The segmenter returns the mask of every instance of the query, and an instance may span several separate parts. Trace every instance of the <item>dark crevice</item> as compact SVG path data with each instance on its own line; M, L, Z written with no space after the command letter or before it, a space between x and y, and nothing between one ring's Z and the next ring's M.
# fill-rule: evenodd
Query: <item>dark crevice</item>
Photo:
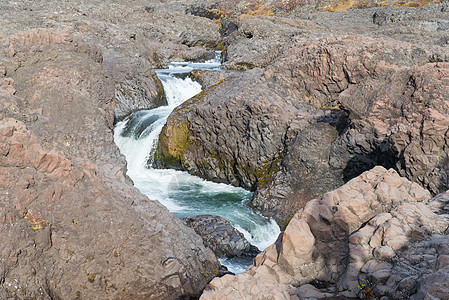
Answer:
M345 183L354 178L360 175L364 172L370 170L376 166L382 166L388 169L392 168L396 169L396 161L393 156L384 151L380 150L383 148L378 146L372 152L368 153L361 153L357 154L348 161L345 168L343 170L343 180Z
M329 109L325 114L317 118L317 122L325 123L329 124L334 127L335 127L339 135L342 135L347 129L350 124L349 114L347 111L340 109Z

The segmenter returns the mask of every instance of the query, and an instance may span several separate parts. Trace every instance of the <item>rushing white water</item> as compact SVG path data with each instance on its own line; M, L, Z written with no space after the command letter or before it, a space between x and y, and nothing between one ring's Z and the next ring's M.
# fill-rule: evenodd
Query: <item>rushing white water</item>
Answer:
M157 71L159 77L162 81L169 106L160 107L156 109L136 112L126 119L116 125L114 139L121 151L126 157L128 164L128 174L133 180L136 186L151 199L158 200L172 212L179 217L185 217L203 214L218 215L228 220L236 228L243 233L250 243L262 250L275 241L280 231L274 220L268 219L255 212L246 205L253 194L245 190L228 185L209 182L181 171L162 169L154 169L147 165L151 161L158 138L163 126L172 110L178 105L201 91L201 86L186 76L178 76L182 74L186 75L194 68L216 68L220 66L219 59L201 63L172 63L169 69ZM221 259L221 263L227 266L231 272L238 273L242 272L252 262L244 259Z

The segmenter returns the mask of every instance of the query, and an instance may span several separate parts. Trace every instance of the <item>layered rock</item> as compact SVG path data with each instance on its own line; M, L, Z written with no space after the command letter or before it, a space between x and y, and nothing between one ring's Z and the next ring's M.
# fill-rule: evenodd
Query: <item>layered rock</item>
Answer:
M364 151L369 153L368 146L357 146L357 140L369 141L372 152L380 152L392 157L400 174L420 184L435 194L446 191L449 187L447 164L448 156L448 140L449 104L447 100L449 96L449 63L436 63L404 70L397 69L390 73L387 78L376 80L369 80L349 89L342 93L339 100L345 108L349 110L353 124L335 145L335 158L331 157L331 163L335 165L341 158L340 154L344 151L348 153L353 152L350 159L351 163L357 163L357 155Z
M157 202L149 200L136 189L125 175L126 163L113 141L114 93L117 82L110 74L121 69L104 69L104 54L98 46L62 30L38 28L8 34L8 30L19 24L13 22L1 27L0 80L0 222L2 237L0 248L0 299L56 299L125 298L142 299L155 298L174 299L178 297L198 295L204 287L218 272L220 265L213 253L203 245L201 238Z
M305 20L296 20L272 17L257 17L249 15L241 15L238 20L237 25L238 29L229 37L225 40L224 65L229 69L237 69L244 70L256 67L267 67L282 51L284 46L288 44L294 36L300 35L305 33L307 29L313 29L317 27L310 22Z
M260 251L258 248L250 244L243 234L233 227L230 222L218 216L204 215L200 215L198 216L183 218L183 222L189 227L195 230L196 233L202 237L205 246L211 249L217 257L222 258L240 257L243 256L255 257Z
M279 157L283 149L283 144L288 135L287 131L297 130L301 125L305 126L311 117L304 112L308 107L296 108L293 103L287 101L292 99L281 96L279 90L271 89L261 77L263 73L259 68L243 73L236 73L185 102L176 108L170 116L160 136L160 147L161 159L165 166L183 168L196 175L220 182L227 182L254 190L256 186L258 177L263 173L264 168L268 168L273 160ZM290 130L290 124L296 122L295 127Z
M189 77L193 80L197 82L201 85L203 90L208 88L216 84L221 82L232 74L232 71L218 70L194 69L196 70L191 71L189 75Z
M141 109L150 109L166 103L161 85L151 67L166 67L166 63L170 60L204 60L214 56L214 50L195 46L208 45L213 48L221 41L218 25L208 19L185 14L185 5L181 3L171 4L169 8L164 5L141 0L135 1L131 4L126 1L117 1L112 4L100 1L79 1L63 2L52 0L36 2L18 2L6 0L0 4L3 18L1 22L2 39L26 29L63 31L70 40L61 42L79 44L80 51L95 51L101 55L98 59L104 60L104 70L114 81L117 96L115 100L117 105L115 116L118 121L132 112ZM15 45L10 50L8 42L3 48L13 56ZM87 43L91 49L82 49ZM18 37L17 42L27 39ZM103 51L99 52L100 47Z
M214 48L220 43L221 38L219 31L219 26L213 21L209 19L185 13L186 7L183 3L172 3L168 4L156 5L148 9L148 20L152 26L149 26L149 36L156 39L163 40L168 40L172 42L189 46L200 46Z
M120 121L132 113L139 110L156 108L163 105L167 105L167 102L162 84L152 66L145 58L132 58L115 53L116 57L112 54L106 56L103 64L105 72L112 77L115 83L115 101L114 118L115 122Z
M254 265L243 274L233 278L228 276L226 280L213 280L209 287L211 289L203 294L202 299L215 299L229 294L231 290L236 289L233 293L243 295L242 299L250 299L254 295L250 287L257 285L259 281L274 281L273 285L285 284L284 289L291 289L292 285L297 287L311 282L317 286L328 285L327 292L323 293L316 289L313 298L325 298L334 287L333 295L349 297L374 297L382 295L395 299L405 298L418 299L428 296L440 297L447 294L447 288L444 283L447 275L445 259L449 250L446 246L449 221L446 217L437 215L430 210L431 197L428 191L400 176L393 170L387 170L381 167L376 167L370 171L364 173L338 189L310 202L294 216L280 239L256 258ZM309 299L313 290L308 286L296 290L295 294ZM240 282L237 288L235 282Z

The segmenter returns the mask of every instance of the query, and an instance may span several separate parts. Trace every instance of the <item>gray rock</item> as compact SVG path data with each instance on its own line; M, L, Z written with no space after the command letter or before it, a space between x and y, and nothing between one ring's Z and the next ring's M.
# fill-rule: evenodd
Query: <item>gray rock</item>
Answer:
M105 71L112 79L115 83L115 99L114 118L115 122L122 120L135 111L147 109L152 109L163 105L167 105L167 102L161 81L158 78L151 64L143 58L134 58L126 56L117 52L111 54L111 50L104 58L103 66Z
M231 76L234 71L220 70L211 70L197 69L192 71L189 75L191 79L201 84L203 90L208 88L216 84L218 84L227 78Z
M304 29L316 27L313 24L307 21L278 18L273 17L261 18L245 15L241 15L237 23L238 30L234 31L225 41L224 60L224 65L229 69L236 69L245 70L257 67L267 67L282 51L283 47L291 41L293 36L303 33Z
M385 38L380 39L360 36L340 36L297 44L292 42L275 62L263 70L257 69L233 75L206 90L174 110L161 134L160 149L162 165L183 169L207 179L234 184L256 191L251 204L268 216L274 216L280 225L284 226L291 216L310 199L339 186L364 171L378 165L397 168L404 175L437 192L444 191L446 174L444 170L445 152L444 132L446 113L439 120L441 132L432 131L423 138L429 141L428 146L418 146L420 138L413 133L417 148L407 148L416 155L402 153L409 141L404 140L409 130L418 133L419 116L425 112L422 104L413 104L416 98L412 97L410 77L416 73L418 90L427 85L441 99L445 99L447 91L438 72L446 73L446 64L428 65L430 51L420 46ZM407 103L408 115L418 115L416 121L401 119L400 103ZM425 103L433 98L426 91L422 96ZM434 100L431 105L435 109L443 104L440 100ZM415 164L411 162L412 157L420 157L421 163ZM397 127L396 120L401 120L406 127ZM371 112L381 109L382 113L370 116ZM437 143L429 142L434 139L442 140ZM431 151L438 151L439 159ZM430 120L437 120L435 114Z
M184 295L198 295L206 283L217 273L220 266L212 252L204 246L200 238L187 228L161 204L149 200L128 183L120 168L100 162L96 164L91 161L77 157L70 161L61 152L45 150L39 142L39 138L31 134L24 124L13 119L2 119L0 123L1 154L0 159L1 184L0 227L3 234L0 249L0 294L3 299L87 298L97 295L104 298L115 297L144 299L150 297L174 298Z
M202 237L205 246L209 248L214 252L216 256L222 258L226 257L227 258L244 256L255 257L260 251L258 248L250 244L246 239L243 234L236 229L226 220L218 216L204 215L200 215L198 216L183 218L183 222L189 227L195 230L196 233Z

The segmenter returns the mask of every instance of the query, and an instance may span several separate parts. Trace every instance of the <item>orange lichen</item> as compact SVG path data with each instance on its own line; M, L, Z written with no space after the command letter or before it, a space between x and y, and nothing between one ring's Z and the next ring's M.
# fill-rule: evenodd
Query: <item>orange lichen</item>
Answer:
M372 287L369 285L362 284L357 287L361 290L361 299L379 299L374 293Z

